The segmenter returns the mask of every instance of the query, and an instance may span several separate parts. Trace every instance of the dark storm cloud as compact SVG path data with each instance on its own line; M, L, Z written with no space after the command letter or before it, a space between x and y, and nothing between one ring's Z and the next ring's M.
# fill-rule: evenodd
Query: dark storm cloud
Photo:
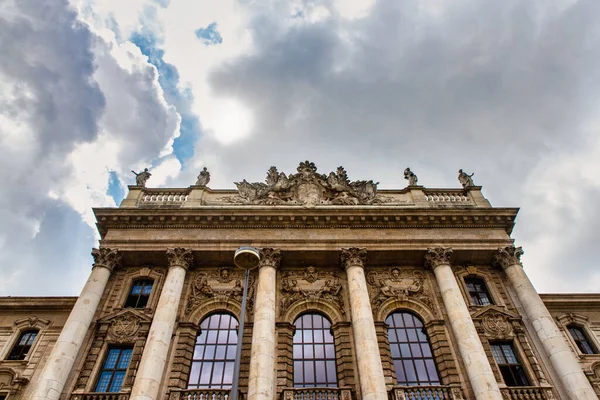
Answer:
M252 29L256 46L251 55L240 57L216 69L211 76L213 92L242 99L255 113L253 135L236 144L224 146L206 137L198 146L200 156L210 161L212 153L221 154L223 161L214 163L216 184L231 187L231 180L244 178L260 180L271 163L288 172L306 158L316 161L323 173L343 163L352 178L381 180L383 188L405 186L400 172L409 164L425 186L457 187L456 169L476 170L475 183L481 184L494 205L532 207L521 212L522 224L539 221L528 215L532 208L548 205L530 200L528 175L550 152L580 152L590 132L582 129L594 116L600 84L600 35L597 19L600 14L600 3L594 0L557 4L527 1L459 1L446 4L441 12L426 12L418 1L378 0L366 18L349 21L334 16L317 23L292 23L276 14L257 14ZM574 260L583 272L571 284L590 275L596 255L583 251ZM515 235L525 244L536 238L534 233L519 235L519 227ZM565 220L552 227L559 230Z

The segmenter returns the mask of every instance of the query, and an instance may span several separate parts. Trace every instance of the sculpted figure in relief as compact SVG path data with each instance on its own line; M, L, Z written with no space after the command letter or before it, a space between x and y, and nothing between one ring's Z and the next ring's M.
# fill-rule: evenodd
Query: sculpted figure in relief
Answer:
M147 180L151 177L151 173L149 173L148 168L145 168L142 172L138 173L132 170L131 172L136 175L136 186L143 187L145 187L146 183Z
M413 173L410 169L411 168L406 168L404 171L404 179L408 180L408 186L415 186L418 184L418 180L417 175Z
M223 267L218 270L198 272L192 282L191 287L191 293L186 306L186 312L189 313L208 299L212 299L225 302L233 300L241 303L243 295L243 272L237 270L231 271L229 267ZM247 302L247 310L252 313L253 307L254 281L254 274L251 273L249 277L248 295Z
M210 173L207 169L207 167L204 167L197 177L196 186L206 187L210 181Z
M418 270L404 271L404 275L398 267L392 267L388 272L371 270L367 275L367 281L373 288L371 296L374 308L378 308L381 304L390 298L406 299L407 297L411 297L424 303L431 308L433 307L431 297L424 292L424 282L425 278L422 272Z
M340 292L342 287L338 276L334 273L318 271L313 266L309 266L303 271L287 271L283 273L281 284L280 314L283 314L290 306L298 301L305 300L317 301L321 299L327 300L337 304L341 312L344 313L343 299Z
M459 169L458 174L459 172L458 178L459 182L460 182L464 189L474 186L474 183L472 177L474 174L469 175L466 173L461 169Z

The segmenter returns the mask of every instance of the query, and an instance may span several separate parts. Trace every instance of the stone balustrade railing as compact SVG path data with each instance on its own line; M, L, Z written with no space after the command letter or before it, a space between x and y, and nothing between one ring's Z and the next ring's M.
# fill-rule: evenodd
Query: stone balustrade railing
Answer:
M73 400L128 400L130 396L129 393L109 393L101 392L103 393L93 392L86 393L82 393L72 394L70 399Z
M229 389L186 389L182 390L172 390L170 393L169 400L227 400L230 398L231 390ZM240 392L238 399L243 400L243 394Z
M138 201L138 206L141 207L150 206L154 207L159 206L181 206L187 201L190 190L188 189L153 189L145 188L141 194Z
M392 400L463 400L462 390L458 387L444 386L397 386L392 389L392 395L390 396Z
M504 388L500 388L504 399L509 400L553 400L557 397L554 396L552 388L548 387L508 387Z
M468 194L463 190L455 190L451 189L443 190L432 190L424 189L425 197L428 202L443 204L473 204Z
M327 387L323 388L292 388L284 389L282 392L281 400L351 400L352 398L350 389L346 388L340 388Z

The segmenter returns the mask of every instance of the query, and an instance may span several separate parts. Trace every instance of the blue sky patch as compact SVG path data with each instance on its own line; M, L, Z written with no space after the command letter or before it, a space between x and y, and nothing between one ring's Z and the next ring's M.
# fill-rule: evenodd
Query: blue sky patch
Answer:
M107 194L111 196L114 200L117 206L118 206L125 196L125 192L120 183L117 173L114 171L110 171L109 178L109 184Z
M222 38L220 34L217 30L217 22L213 22L205 28L200 28L195 31L196 37L202 41L206 46L216 45L222 43Z

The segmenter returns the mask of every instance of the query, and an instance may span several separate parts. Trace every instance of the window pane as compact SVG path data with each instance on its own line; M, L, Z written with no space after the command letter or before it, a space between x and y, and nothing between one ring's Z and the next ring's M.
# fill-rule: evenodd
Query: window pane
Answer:
M213 314L202 321L200 325L202 329L196 340L196 346L192 363L192 371L189 378L188 387L211 388L221 388L225 389L231 387L233 375L233 362L235 359L237 347L237 328L238 324L237 319L228 314ZM203 345L206 340L207 345Z
M118 358L120 353L120 349L110 349L104 365L104 369L114 369Z
M95 390L97 392L120 392L132 354L132 347L116 347L108 349L104 363L99 375Z
M125 375L125 371L119 371L114 373L112 383L109 391L112 392L116 392L120 391Z
M423 329L423 322L415 315L409 312L396 312L388 317L386 320L389 324L388 337L398 385L439 385L440 381L433 358L430 343L425 331Z
M109 383L112 376L112 372L104 371L106 372L101 372L95 391L98 392L107 392Z
M493 343L491 346L494 357L503 377L504 383L508 386L528 386L529 382L511 343Z

